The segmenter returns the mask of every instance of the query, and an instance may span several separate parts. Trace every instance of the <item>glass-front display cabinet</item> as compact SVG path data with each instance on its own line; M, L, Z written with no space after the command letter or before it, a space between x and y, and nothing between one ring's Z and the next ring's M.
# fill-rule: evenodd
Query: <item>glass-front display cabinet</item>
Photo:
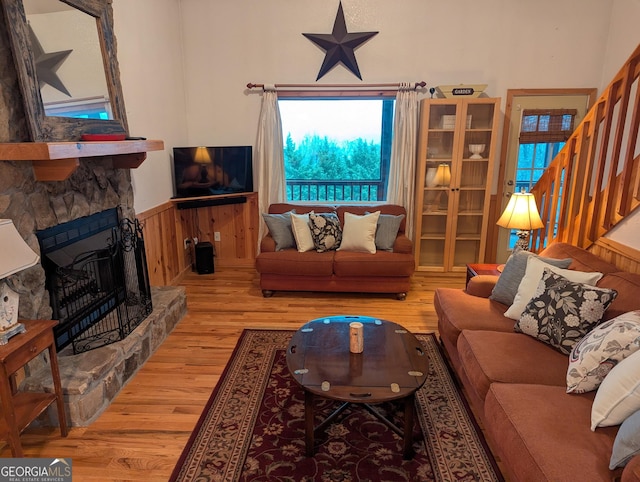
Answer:
M466 271L466 264L483 262L485 249L493 167L497 149L497 129L500 107L500 98L456 98L450 99L425 99L421 101L420 122L418 141L418 164L417 169L415 241L414 245L417 269L425 271Z

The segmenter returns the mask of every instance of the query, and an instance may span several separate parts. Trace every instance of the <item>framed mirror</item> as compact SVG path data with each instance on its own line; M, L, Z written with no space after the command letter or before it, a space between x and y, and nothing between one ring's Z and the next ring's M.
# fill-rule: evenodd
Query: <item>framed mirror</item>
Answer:
M78 141L83 134L127 134L128 130L116 53L116 44L113 31L113 15L110 0L1 0L24 102L26 116L32 141Z

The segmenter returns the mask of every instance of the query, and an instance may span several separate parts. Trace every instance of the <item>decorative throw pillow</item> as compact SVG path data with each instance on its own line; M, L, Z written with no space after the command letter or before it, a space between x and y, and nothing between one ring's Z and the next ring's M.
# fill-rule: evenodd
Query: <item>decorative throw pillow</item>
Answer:
M564 259L544 258L528 251L520 250L512 254L508 259L502 272L499 277L489 298L509 306L513 303L516 294L520 283L526 272L527 259L531 256L539 258L545 262L554 266L562 268L568 268L572 261L571 258Z
M640 454L640 410L638 410L623 422L615 438L609 468L613 470L618 467L623 467L636 455Z
M583 393L597 389L611 369L622 360L640 349L640 310L626 313L604 322L590 332L574 346L569 357L569 365L567 373L567 393Z
M376 243L375 243L377 223L380 216L380 210L373 213L362 215L357 215L347 212L344 215L344 227L342 235L342 240L338 250L345 251L367 252L373 254L376 252Z
M603 274L598 272L587 272L558 268L543 261L536 257L528 256L525 274L520 283L512 305L507 310L504 314L506 318L519 319L526 306L533 296L542 277L544 269L547 268L573 282L581 283L595 286L598 280L602 279Z
M296 244L291 225L291 214L296 212L292 210L282 214L271 214L263 213L262 215L271 236L274 240L276 245L276 251L279 251L288 248L296 247Z
M291 218L292 228L298 251L303 252L309 251L314 249L314 243L309 224L309 217L313 212L305 214L291 214Z
M575 344L600 322L605 311L618 294L615 290L600 288L572 282L546 268L535 294L514 326L515 331L524 333L552 346L560 352L568 355Z
M323 252L337 249L340 246L342 238L342 231L339 219L336 213L317 213L319 214L309 213L309 224L314 246L317 252Z
M405 216L404 214L396 215L380 214L378 221L375 237L375 243L377 250L393 252L393 248L399 229L400 225Z
M637 351L616 365L605 378L599 387L592 405L591 422L591 430L600 427L611 426L620 424L636 411L640 410L640 351Z

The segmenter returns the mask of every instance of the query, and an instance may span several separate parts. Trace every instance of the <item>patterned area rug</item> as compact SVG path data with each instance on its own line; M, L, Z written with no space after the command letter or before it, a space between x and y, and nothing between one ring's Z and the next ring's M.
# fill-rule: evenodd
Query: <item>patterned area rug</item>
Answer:
M285 352L293 331L261 330L245 330L231 358L173 472L170 481L419 481L499 481L503 480L479 430L451 375L433 333L417 335L430 359L429 376L425 384L416 394L417 423L414 432L414 456L412 460L402 460L402 439L361 406L352 405L321 433L316 433L315 457L305 457L304 428L304 393L287 370ZM388 403L377 407L401 426L402 404ZM336 408L336 402L318 399L316 407L317 424Z

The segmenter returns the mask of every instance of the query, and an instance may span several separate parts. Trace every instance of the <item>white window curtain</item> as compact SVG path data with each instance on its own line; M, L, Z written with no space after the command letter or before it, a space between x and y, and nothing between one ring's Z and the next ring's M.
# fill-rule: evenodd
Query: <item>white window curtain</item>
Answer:
M396 96L393 137L391 153L389 183L387 198L388 202L404 206L407 212L406 225L406 234L411 240L413 236L415 194L415 163L418 125L418 106L416 89L409 83L402 83Z
M274 87L265 85L263 94L257 134L254 164L255 170L257 174L256 183L258 190L258 205L260 214L267 212L270 204L286 201L286 186L284 170L284 162L281 118L278 106L278 98ZM260 215L257 252L259 253L260 241L266 232L266 226Z

